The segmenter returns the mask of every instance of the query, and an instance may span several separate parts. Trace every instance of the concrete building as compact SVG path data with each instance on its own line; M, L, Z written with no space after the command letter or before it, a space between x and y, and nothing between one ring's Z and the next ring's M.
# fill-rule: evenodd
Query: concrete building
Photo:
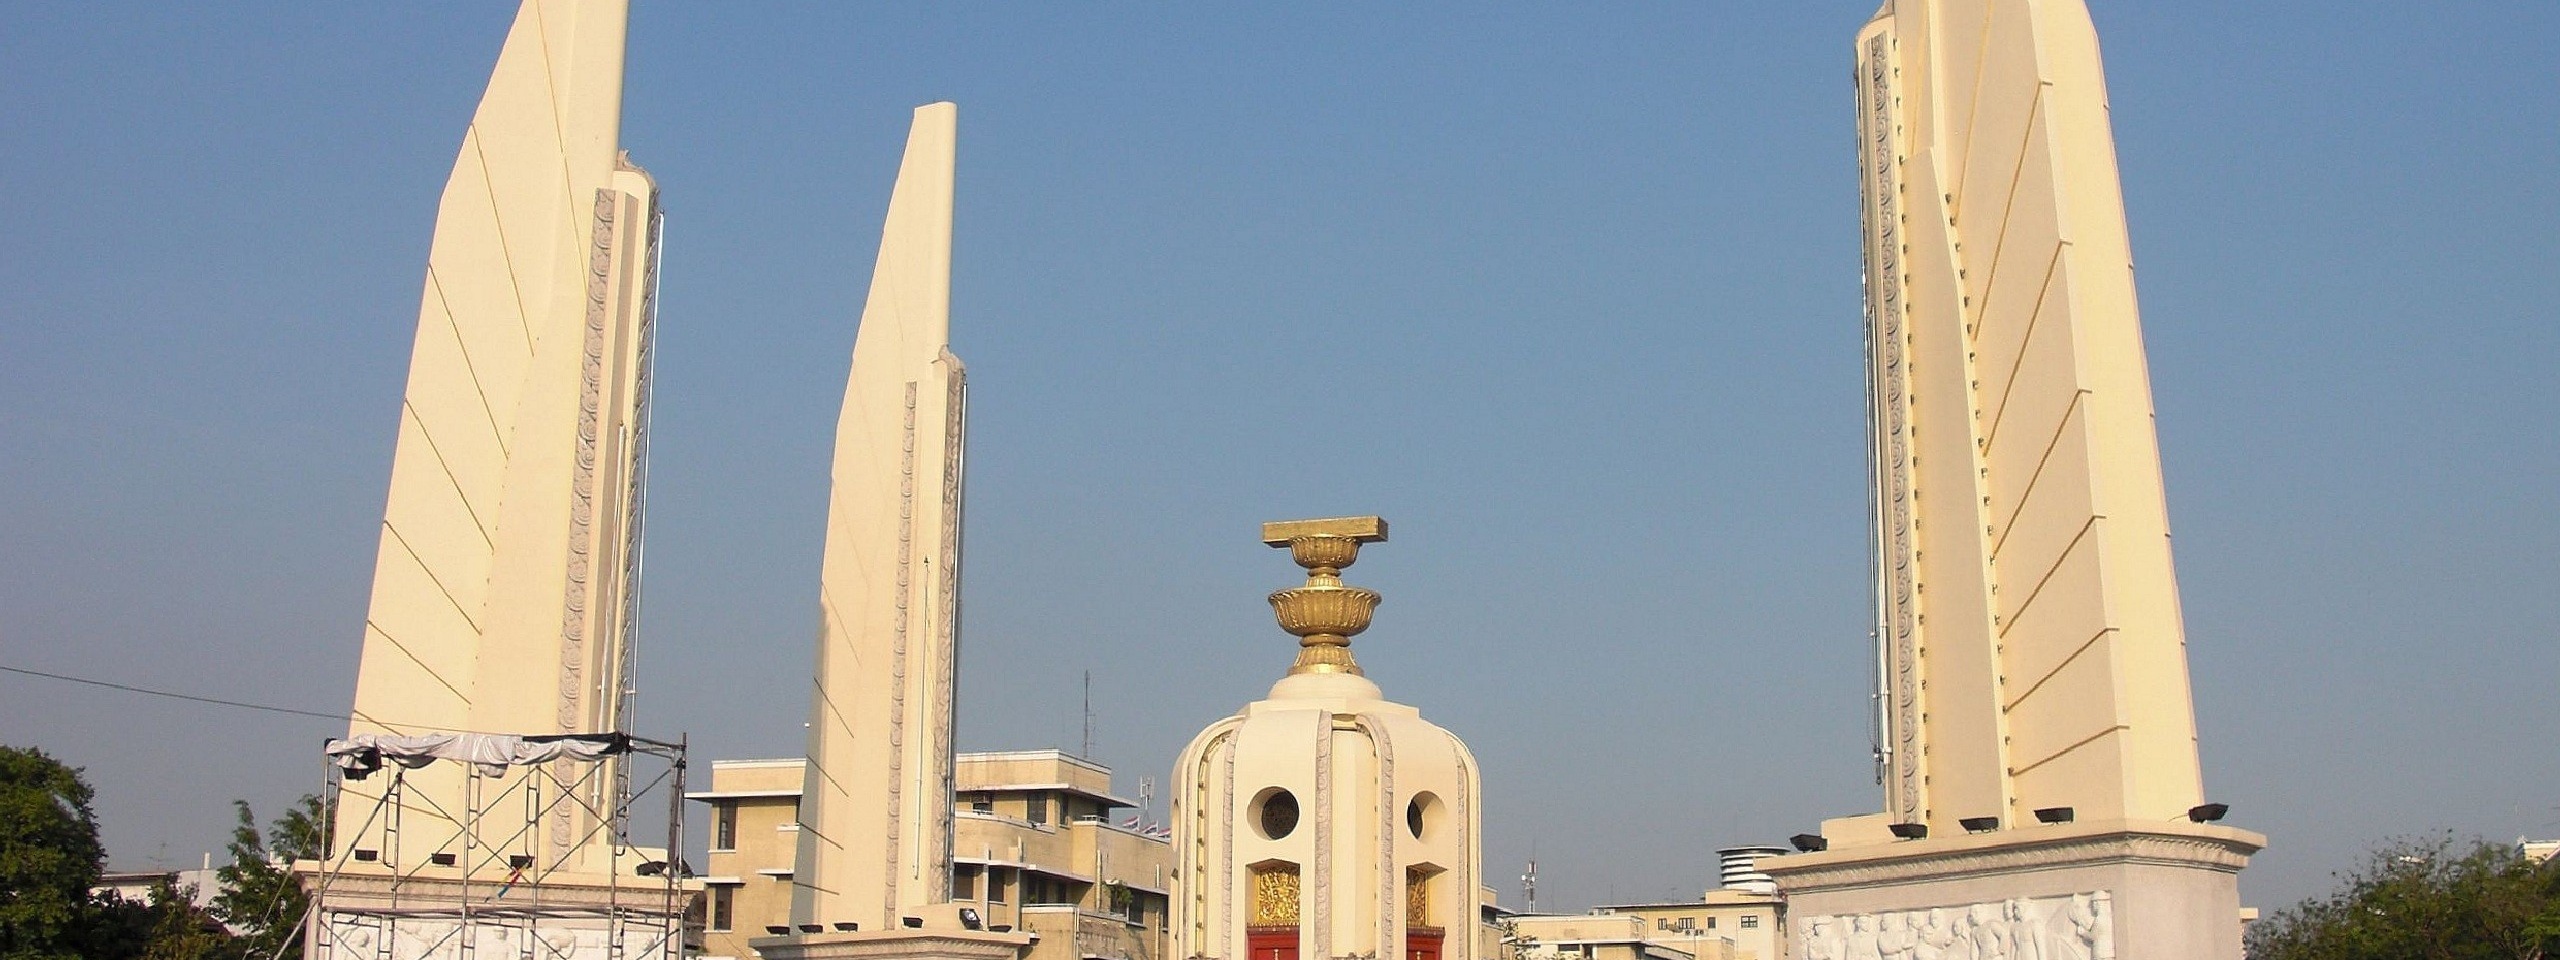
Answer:
M1150 833L1127 812L1137 804L1111 793L1108 768L1053 750L958 754L956 762L954 885L948 899L990 931L1035 935L1022 960L1165 960L1167 901L1172 861L1168 840ZM704 877L704 957L759 957L749 942L792 929L791 898L802 826L797 817L807 764L800 759L719 761L713 764L711 788L687 796L708 806L711 844Z
M2261 835L2208 823L2223 813L2203 792L2152 400L2098 40L2084 0L1887 0L1855 37L1853 67L1864 239L1875 583L1881 812L1824 822L1821 851L1759 861L1789 896L1792 949L1804 956L1872 953L1882 944L2031 940L2051 956L2239 960L2237 872L2265 842Z
M1282 629L1300 638L1297 659L1265 698L1204 729L1181 754L1171 778L1178 869L1172 926L1175 956L1237 960L1319 960L1355 956L1409 960L1477 960L1481 942L1480 789L1476 761L1457 737L1425 720L1414 707L1388 701L1352 658L1348 639L1366 629L1380 595L1342 582L1339 571L1355 562L1360 545L1386 540L1386 524L1376 516L1265 524L1264 542L1286 549L1309 574L1305 585L1269 597Z
M158 888L165 883L174 891L185 895L189 903L198 909L210 909L221 890L219 870L211 865L211 855L207 854L202 868L185 870L105 871L91 889L92 895L113 895L131 903L151 903ZM239 932L236 926L225 924L226 929Z
M1664 903L1605 905L1591 908L1592 917L1634 919L1641 937L1655 945L1684 952L1704 960L1778 960L1781 956L1783 901L1773 892L1721 888L1707 891L1700 900ZM1524 932L1540 928L1531 924L1522 928Z
M1783 956L1784 902L1770 877L1755 868L1757 859L1785 854L1780 848L1749 846L1719 849L1719 886L1708 890L1697 900L1593 906L1585 915L1528 915L1507 917L1516 960L1550 960L1585 957L1636 960L1639 956L1669 954L1708 960L1777 960Z
M1773 946L1780 928L1775 914L1711 914L1699 904L1629 904L1625 906L1598 906L1580 917L1543 914L1510 918L1514 956L1521 960L1778 960Z

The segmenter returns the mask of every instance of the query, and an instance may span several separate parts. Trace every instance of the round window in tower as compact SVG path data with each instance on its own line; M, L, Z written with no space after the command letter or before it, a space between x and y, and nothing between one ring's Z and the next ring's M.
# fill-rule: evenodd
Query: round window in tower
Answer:
M1423 792L1415 795L1409 802L1405 812L1405 821L1410 835L1421 840L1438 822L1440 811L1440 801L1433 793Z
M1292 793L1282 788L1274 787L1263 790L1253 801L1253 821L1262 837L1271 840L1279 840L1291 835L1298 823L1300 812L1298 802Z

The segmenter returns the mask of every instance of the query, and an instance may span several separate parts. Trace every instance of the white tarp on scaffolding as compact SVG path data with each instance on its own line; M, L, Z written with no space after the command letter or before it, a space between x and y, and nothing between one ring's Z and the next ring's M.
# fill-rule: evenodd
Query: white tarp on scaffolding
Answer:
M358 776L377 768L386 760L414 770L440 759L469 763L484 776L504 776L510 766L534 765L564 759L591 762L630 751L629 737L609 734L526 737L512 735L436 732L407 735L359 734L330 742L325 751L332 763Z

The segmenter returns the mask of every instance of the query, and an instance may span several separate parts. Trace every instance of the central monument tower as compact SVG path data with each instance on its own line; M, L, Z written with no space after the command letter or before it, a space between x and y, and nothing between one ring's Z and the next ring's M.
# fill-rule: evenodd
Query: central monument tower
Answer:
M1475 760L1459 738L1423 719L1414 707L1387 701L1354 660L1348 641L1366 629L1381 595L1343 582L1339 572L1356 561L1361 545L1386 541L1387 525L1377 516L1265 523L1263 541L1286 550L1309 573L1305 584L1269 596L1281 628L1300 639L1297 657L1266 698L1203 730L1183 752L1172 775L1176 884L1171 908L1174 956L1228 960L1320 960L1356 956L1410 960L1478 960L1474 930L1480 908L1480 788Z

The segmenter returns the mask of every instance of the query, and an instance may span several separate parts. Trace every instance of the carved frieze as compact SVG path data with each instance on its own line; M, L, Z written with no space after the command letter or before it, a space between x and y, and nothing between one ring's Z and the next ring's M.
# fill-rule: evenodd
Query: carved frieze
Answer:
M1803 916L1791 920L1792 955L1809 960L2113 960L2116 956L2111 894L2100 890L2063 895L1857 914Z

